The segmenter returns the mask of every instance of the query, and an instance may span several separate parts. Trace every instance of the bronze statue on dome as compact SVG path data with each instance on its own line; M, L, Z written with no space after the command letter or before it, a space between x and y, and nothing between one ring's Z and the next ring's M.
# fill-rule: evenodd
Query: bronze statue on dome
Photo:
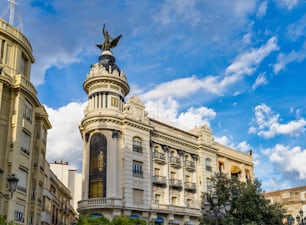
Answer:
M116 47L116 45L117 45L119 41L122 36L122 35L117 36L116 38L112 38L109 34L108 31L105 30L105 25L104 23L103 29L104 43L99 44L95 45L103 51L108 51L112 48Z

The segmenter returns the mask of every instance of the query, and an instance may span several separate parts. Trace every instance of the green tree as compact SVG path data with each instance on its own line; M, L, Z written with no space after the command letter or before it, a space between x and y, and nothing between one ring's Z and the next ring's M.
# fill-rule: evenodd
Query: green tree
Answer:
M215 192L213 193L205 193L203 198L212 204L212 194L216 194L218 197L218 205L224 204L228 200L231 204L231 209L229 213L225 216L219 219L219 224L234 225L281 225L284 215L285 211L281 205L277 204L271 204L264 198L262 193L261 184L258 180L243 182L241 182L237 179L231 179L227 178L224 174L218 174L211 178L211 179ZM202 224L209 225L215 224L215 218L210 218L204 216L201 222Z
M14 225L14 223L12 222L7 222L4 216L0 215L0 225Z
M146 222L142 220L138 219L134 219L129 217L115 217L112 222L112 225L146 225Z
M111 223L107 218L103 217L96 217L84 216L80 216L80 217L77 222L77 225L111 225Z
M77 224L78 225L146 225L146 223L144 220L138 219L134 219L129 217L123 216L118 216L114 218L112 222L110 222L107 218L103 217L96 217L86 216L82 216L78 219ZM1 223L0 225L2 225Z

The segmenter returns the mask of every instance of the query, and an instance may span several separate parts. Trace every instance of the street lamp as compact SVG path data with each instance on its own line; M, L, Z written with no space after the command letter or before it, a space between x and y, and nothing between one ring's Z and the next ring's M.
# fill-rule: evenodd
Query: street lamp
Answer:
M15 192L17 188L17 184L19 180L16 176L15 178L15 174L11 174L13 175L9 175L7 179L8 185L8 191L11 193L7 194L0 192L0 198L5 197L3 198L10 199L13 197L13 193ZM0 175L4 174L3 173L3 170L0 169Z
M208 217L215 218L216 223L214 224L218 225L218 220L223 217L230 211L231 207L231 205L229 201L228 201L223 205L222 203L219 207L218 202L218 197L215 193L212 197L212 203L211 203L206 200L202 207L202 209L203 215Z
M299 212L299 213L296 217L296 221L297 221L299 225L306 225L306 216L304 219L303 215L303 211L302 208Z

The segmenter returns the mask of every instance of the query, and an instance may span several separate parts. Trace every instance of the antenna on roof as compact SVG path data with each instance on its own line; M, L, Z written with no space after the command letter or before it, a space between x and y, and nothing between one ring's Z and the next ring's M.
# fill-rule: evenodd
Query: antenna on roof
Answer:
M5 18L4 17L7 13L9 10L9 21L8 21L10 25L14 26L15 12L16 6L18 3L14 0L8 0L9 4L7 8L4 11L1 16L1 18ZM23 28L23 26L21 18L19 18L19 23L18 27L21 31Z

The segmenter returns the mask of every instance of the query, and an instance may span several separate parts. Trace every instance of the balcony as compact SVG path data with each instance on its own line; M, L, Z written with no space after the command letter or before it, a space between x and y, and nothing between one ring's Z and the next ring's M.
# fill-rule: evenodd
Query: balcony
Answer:
M170 165L175 168L181 168L182 167L181 164L181 159L178 157L170 156L169 161L170 161Z
M157 163L162 165L166 164L166 155L163 153L161 153L156 151L152 153L152 157L153 161Z
M86 213L88 210L93 209L100 209L101 207L106 208L111 208L109 209L117 208L121 208L123 207L122 200L121 198L92 198L90 199L82 200L78 202L78 211L81 212Z
M165 187L167 186L167 181L165 176L160 176L156 175L154 176L153 177L153 184L158 186Z
M185 182L184 185L185 191L194 192L196 192L196 183L190 182Z
M186 160L184 163L185 169L191 172L194 172L196 168L195 167L195 162L194 161Z
M169 181L169 185L171 188L178 189L182 189L182 181L178 179L170 179Z

